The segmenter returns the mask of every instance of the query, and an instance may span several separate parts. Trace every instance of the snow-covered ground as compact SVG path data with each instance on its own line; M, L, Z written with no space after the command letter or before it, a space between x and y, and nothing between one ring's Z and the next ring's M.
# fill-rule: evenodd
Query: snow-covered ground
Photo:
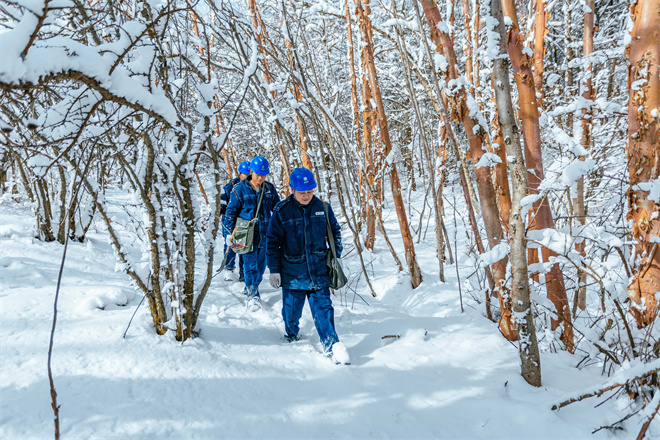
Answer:
M123 335L141 297L131 288L125 275L114 271L115 259L103 231L99 229L84 243L70 243L62 283L52 365L58 397L63 438L549 438L631 438L641 429L634 417L623 423L624 431L593 430L621 419L627 400L611 400L594 409L604 398L576 403L556 412L550 406L585 389L595 389L606 380L597 365L580 370L572 366L580 360L566 353L542 352L542 388L531 387L520 377L518 349L499 335L496 325L483 316L484 312L463 290L465 313L461 312L455 267L446 266L447 283L439 283L434 247L423 242L416 249L426 281L413 292L408 276L398 276L387 247L381 241L375 253L369 255L372 280L379 296L373 299L361 283L357 288L364 300L344 291L334 296L337 329L352 358L351 366L337 366L319 353L319 343L307 306L301 324L303 339L290 345L282 341L281 295L264 281L261 287L265 308L251 314L237 297L243 286L216 277L202 309L200 337L180 344L170 335L156 336L146 304L141 306L124 339ZM53 438L53 421L46 365L56 283L63 247L56 243L45 243L32 239L34 221L28 206L5 196L0 201L0 438ZM459 253L459 267L463 279L475 270ZM354 252L344 263L356 275L360 264ZM397 219L390 214L387 225L396 243ZM654 422L648 436L660 436L659 420Z

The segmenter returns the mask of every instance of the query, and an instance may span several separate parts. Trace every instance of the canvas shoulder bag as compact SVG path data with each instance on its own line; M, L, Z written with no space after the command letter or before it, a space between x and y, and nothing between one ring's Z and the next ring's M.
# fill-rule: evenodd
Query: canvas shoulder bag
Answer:
M330 226L328 212L328 206L327 202L323 202L326 219L327 237L330 247L326 257L326 265L328 269L328 274L330 282L330 287L335 290L342 288L347 283L347 279L337 258L333 233Z
M236 225L231 237L232 237L232 244L231 249L237 254L244 254L249 253L253 250L254 232L255 227L258 220L258 215L263 196L266 190L265 183L262 187L253 219L248 220L238 217L236 221Z

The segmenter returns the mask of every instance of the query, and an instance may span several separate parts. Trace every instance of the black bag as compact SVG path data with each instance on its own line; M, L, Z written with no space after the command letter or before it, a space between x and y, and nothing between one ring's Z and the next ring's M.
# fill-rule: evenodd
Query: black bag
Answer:
M254 232L256 224L258 220L258 215L261 203L265 190L265 186L262 185L262 187L255 213L254 218L250 220L246 220L239 217L237 219L235 228L232 234L232 244L231 248L235 254L244 254L249 253L253 250Z
M330 282L330 287L335 290L342 288L348 281L336 256L335 244L333 234L329 224L328 207L327 203L323 201L326 219L327 237L330 246L330 250L327 252L326 259L326 265L328 269L328 274Z

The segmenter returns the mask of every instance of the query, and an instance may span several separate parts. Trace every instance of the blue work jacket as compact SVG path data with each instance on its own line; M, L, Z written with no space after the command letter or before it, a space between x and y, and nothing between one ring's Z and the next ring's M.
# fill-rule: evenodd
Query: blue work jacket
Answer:
M221 201L221 215L225 214L227 206L230 200L231 193L233 190L234 186L240 182L240 179L237 177L232 179L223 187L222 192L220 197ZM227 230L223 227L223 235L226 236L232 232Z
M307 205L302 205L291 195L275 207L268 230L266 253L268 266L271 273L280 273L282 286L290 289L317 290L330 286L326 264L326 255L330 250L327 241L326 219L323 202L315 196ZM337 257L341 256L342 249L341 238L341 228L335 217L332 208L328 204L328 216L334 239Z
M259 211L257 224L255 225L253 248L261 247L265 244L268 225L275 205L280 202L280 198L275 187L272 183L265 181L262 185L258 192L249 183L251 176L245 179L234 186L230 198L223 220L223 229L231 234L234 230L236 223L238 217L251 221L254 217L259 197L262 191L265 191Z
M240 178L236 177L232 179L223 187L223 189L220 197L221 199L221 204L224 208L225 210L230 200L230 196L234 186L240 182Z

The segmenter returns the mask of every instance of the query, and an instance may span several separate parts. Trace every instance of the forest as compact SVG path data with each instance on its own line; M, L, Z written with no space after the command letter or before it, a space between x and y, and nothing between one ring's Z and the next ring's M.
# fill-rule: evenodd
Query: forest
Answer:
M378 300L380 293L372 270L374 247L385 246L393 268L414 291L425 282L444 282L455 271L464 296L492 325L492 331L518 348L521 377L532 387L542 386L542 352L567 352L576 367L598 366L603 386L556 404L558 408L611 391L630 402L613 426L635 415L642 421L633 435L643 439L660 410L660 328L657 323L660 277L660 0L214 0L0 0L0 195L29 203L33 217L33 237L44 243L85 243L90 230L106 230L119 270L146 302L154 331L182 342L198 338L204 301L215 286L214 274L222 258L221 188L236 175L240 162L264 155L272 165L269 178L283 197L290 193L288 178L295 167L312 169L318 183L317 196L331 201L343 230L343 243L355 266L347 291ZM422 271L416 249L422 241L434 248L434 272ZM52 404L57 424L56 394L51 376ZM384 225L393 218L399 229L393 232Z

